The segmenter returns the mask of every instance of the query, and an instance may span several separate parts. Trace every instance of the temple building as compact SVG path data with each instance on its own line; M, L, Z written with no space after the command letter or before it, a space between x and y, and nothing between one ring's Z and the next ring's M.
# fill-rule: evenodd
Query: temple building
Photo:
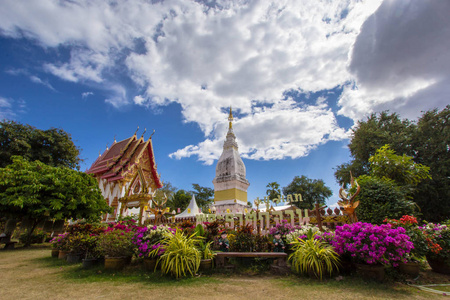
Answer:
M104 216L103 221L111 222L116 220L117 217L127 215L133 209L139 213L139 220L141 224L145 209L149 206L149 202L153 197L154 192L163 185L157 172L151 137L146 142L143 135L137 139L136 132L133 136L119 142L114 141L110 148L108 148L97 159L86 172L95 176L99 184L103 196L109 205L114 209L113 213Z
M246 178L246 168L239 154L235 135L232 127L233 117L231 108L230 106L229 119L229 127L223 147L223 151L218 161L216 168L216 175L213 181L214 187L214 205L217 213L226 213L228 208L231 213L242 212L247 208L247 190L250 184Z

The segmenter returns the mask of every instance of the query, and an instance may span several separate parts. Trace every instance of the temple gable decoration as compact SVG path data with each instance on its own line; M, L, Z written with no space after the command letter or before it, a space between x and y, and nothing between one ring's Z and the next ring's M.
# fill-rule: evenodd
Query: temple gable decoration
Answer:
M157 167L155 161L151 137L146 142L143 135L137 139L136 132L133 136L119 142L114 141L112 145L103 152L86 172L96 177L103 196L107 201L110 206L114 208L114 212L105 216L103 220L108 222L115 221L117 217L128 213L128 209L139 208L139 220L141 224L144 213L144 209L153 198L154 192L163 185L157 172Z

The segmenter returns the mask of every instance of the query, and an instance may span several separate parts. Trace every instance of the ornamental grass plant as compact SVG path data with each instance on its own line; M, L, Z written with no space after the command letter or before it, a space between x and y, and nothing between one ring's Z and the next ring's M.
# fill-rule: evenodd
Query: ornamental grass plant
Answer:
M176 278L185 277L189 275L193 276L197 271L199 267L201 259L201 254L196 246L198 243L198 238L195 233L188 236L184 235L181 230L177 229L175 233L167 236L161 241L160 246L152 251L149 255L154 255L164 249L164 253L159 257L157 264L161 263L161 269L162 273L171 275Z
M323 240L316 238L317 232L312 232L310 229L306 239L297 239L291 244L292 246L293 253L289 255L289 259L295 271L299 273L308 273L312 274L321 280L322 280L324 274L328 273L331 276L334 270L338 270L340 263L339 256L330 244Z

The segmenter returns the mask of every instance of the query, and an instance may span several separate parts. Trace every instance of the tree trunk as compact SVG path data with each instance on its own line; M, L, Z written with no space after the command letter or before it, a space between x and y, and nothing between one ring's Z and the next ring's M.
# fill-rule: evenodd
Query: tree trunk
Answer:
M31 236L38 224L40 220L38 219L34 219L31 227L29 227L27 233L27 237L26 241L24 245L24 247L29 247L31 244Z

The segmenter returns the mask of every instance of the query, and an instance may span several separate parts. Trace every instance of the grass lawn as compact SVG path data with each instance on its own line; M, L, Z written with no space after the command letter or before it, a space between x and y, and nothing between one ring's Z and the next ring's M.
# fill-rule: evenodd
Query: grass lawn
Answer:
M120 272L106 272L99 268L92 270L81 270L81 264L70 265L63 261L50 257L50 248L32 248L6 251L0 250L0 280L1 286L0 299L187 299L327 299L331 300L346 299L427 299L439 297L446 298L410 287L405 284L391 282L387 283L366 282L355 276L345 277L341 280L330 279L322 282L315 280L294 275L289 276L255 275L242 275L218 274L202 275L192 278L176 280L163 276L159 273L153 273L142 271L140 265L132 265ZM433 274L435 283L450 283L450 276ZM421 282L425 284L430 282Z

